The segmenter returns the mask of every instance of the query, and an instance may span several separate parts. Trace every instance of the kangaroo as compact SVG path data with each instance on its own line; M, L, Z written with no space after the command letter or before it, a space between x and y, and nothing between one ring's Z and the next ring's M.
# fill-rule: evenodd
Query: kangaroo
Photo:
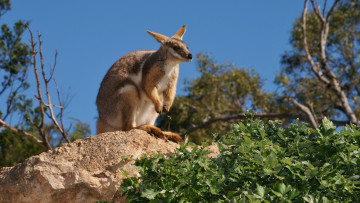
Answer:
M186 24L178 30L174 36L169 37L149 31L146 31L162 46L157 50L140 50L132 52L122 57L112 65L105 76L101 84L96 101L99 117L97 123L97 134L119 130L127 131L135 128L143 130L154 136L176 142L184 142L178 134L170 132L164 132L160 129L154 126L155 121L160 113L169 111L174 101L179 70L179 63L192 61L192 55L189 51L187 46L182 40L184 34L186 30Z

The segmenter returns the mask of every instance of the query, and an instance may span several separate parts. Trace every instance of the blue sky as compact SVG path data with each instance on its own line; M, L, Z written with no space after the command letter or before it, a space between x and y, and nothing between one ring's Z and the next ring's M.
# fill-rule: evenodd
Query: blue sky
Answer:
M187 24L187 30L184 39L193 55L203 52L208 52L220 63L228 62L233 63L242 68L253 68L262 78L266 80L264 90L273 91L277 88L273 83L274 77L280 70L281 53L292 48L289 43L290 31L296 18L300 16L303 6L303 1L295 0L221 1L167 1L163 0L159 1L87 1L81 0L73 1L17 0L12 2L12 9L1 19L1 23L11 24L20 19L30 21L30 28L35 32L39 31L42 35L44 57L49 64L53 65L55 50L58 50L57 66L55 76L61 90L65 92L70 88L72 99L66 110L65 119L72 117L79 119L88 123L91 127L92 134L95 134L95 128L97 113L95 101L99 86L105 74L109 68L118 58L134 50L147 49L151 50L159 48L159 44L146 32L148 30L171 36L183 25ZM195 78L200 75L196 71L196 62L180 64L180 74L177 94L183 94L183 82L185 78ZM29 39L28 32L23 38L26 43ZM34 89L30 89L29 95L34 95ZM32 72L28 77L34 77Z

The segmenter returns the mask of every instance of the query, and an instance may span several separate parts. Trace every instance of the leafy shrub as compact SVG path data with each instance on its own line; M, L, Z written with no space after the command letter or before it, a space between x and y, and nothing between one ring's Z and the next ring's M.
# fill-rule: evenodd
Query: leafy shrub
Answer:
M218 144L221 154L216 158L207 158L208 152L196 146L191 151L186 148L189 144L182 145L175 155L166 158L162 155L156 155L152 158L144 157L136 162L135 166L141 175L140 179L134 178L127 178L121 186L124 196L126 193L128 202L227 202L360 202L360 130L354 125L344 127L340 133L326 117L319 129L313 130L302 123L296 122L284 130L278 121L269 121L268 125L259 120L248 119L239 124L235 124L230 132L218 138Z

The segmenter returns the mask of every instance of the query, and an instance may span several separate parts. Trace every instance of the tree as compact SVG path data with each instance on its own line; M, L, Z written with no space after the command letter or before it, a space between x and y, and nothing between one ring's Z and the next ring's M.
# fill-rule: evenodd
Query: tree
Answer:
M26 80L27 78L28 67L31 62L29 46L22 42L22 35L24 32L28 23L23 21L17 21L12 30L5 24L1 25L0 42L0 72L2 76L1 80L0 95L3 98L7 98L4 100L5 107L5 111L0 111L0 118L6 120L12 112L26 110L27 106L31 105L31 101L26 99L24 93L23 95L24 90L28 89L29 85ZM0 1L0 17L10 9L10 5L9 1Z
M73 126L73 130L70 134L70 141L72 142L76 140L81 139L86 137L91 133L90 128L88 124L79 120L78 119L74 127Z
M317 128L319 124L319 120L326 116L331 118L338 125L342 125L350 123L360 125L360 103L359 99L360 91L360 54L359 50L360 34L360 4L358 0L336 1L328 9L325 1L322 11L316 1L311 0L311 4L314 10L311 12L308 11L308 0L305 0L304 9L301 17L295 22L290 41L293 47L293 50L285 52L282 58L283 67L281 73L277 77L276 81L283 90L281 95L286 101L291 102L287 105L293 106L293 112L303 112L313 127Z
M16 113L23 116L32 106L32 100L26 98L24 91L29 88L29 84L27 83L28 67L31 63L30 52L29 46L22 42L22 36L28 23L23 21L17 21L12 29L5 24L1 25L0 40L0 80L1 84L0 89L0 119L5 120L11 120L12 115ZM0 125L0 166L10 166L24 160L26 157L43 152L46 148L35 143L30 139L6 129L3 125ZM11 7L9 1L0 1L0 19Z
M22 161L31 156L53 148L59 146L64 142L69 142L84 137L90 133L89 126L85 123L78 121L74 129L64 127L63 120L63 113L65 105L60 96L54 76L57 54L55 56L55 65L46 73L44 65L44 59L42 51L42 44L40 32L38 34L38 40L37 47L32 33L27 22L21 21L17 21L11 30L6 24L1 25L0 40L0 101L5 101L0 103L0 166L9 166ZM28 82L28 74L32 67L35 76L37 93L35 98L28 98L26 91L31 86ZM10 10L10 1L0 1L0 17ZM56 105L51 100L51 90L49 86L52 81L56 87L56 95L59 99ZM22 42L22 36L27 29L30 34L30 46ZM34 101L38 104L36 107Z

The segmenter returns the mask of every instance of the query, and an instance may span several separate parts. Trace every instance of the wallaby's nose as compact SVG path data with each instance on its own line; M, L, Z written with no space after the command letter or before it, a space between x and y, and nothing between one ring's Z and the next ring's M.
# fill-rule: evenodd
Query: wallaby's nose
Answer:
M188 59L192 59L192 54L188 54Z

